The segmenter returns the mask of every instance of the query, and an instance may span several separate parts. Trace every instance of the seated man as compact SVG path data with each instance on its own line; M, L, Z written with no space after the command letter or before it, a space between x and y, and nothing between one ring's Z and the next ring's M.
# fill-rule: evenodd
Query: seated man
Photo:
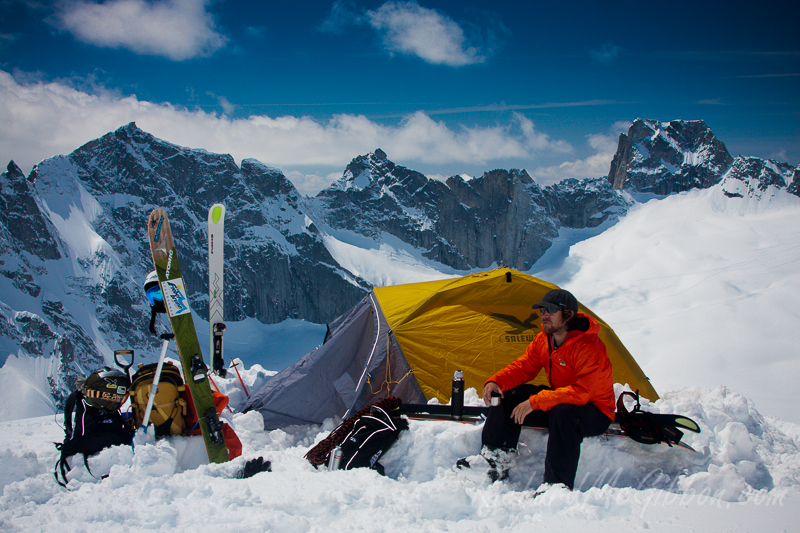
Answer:
M490 409L482 434L482 456L490 465L489 475L494 480L508 477L509 453L515 453L522 425L550 428L545 459L544 482L550 484L563 484L573 489L583 438L602 434L614 419L615 401L611 366L603 341L598 337L599 325L592 317L578 312L578 302L567 290L558 289L548 292L533 308L542 310L542 329L520 357L488 379L483 388L483 400L490 406L492 395L500 397L500 403ZM551 387L537 387L525 383L535 378L543 367ZM458 466L469 466L469 462L461 459Z

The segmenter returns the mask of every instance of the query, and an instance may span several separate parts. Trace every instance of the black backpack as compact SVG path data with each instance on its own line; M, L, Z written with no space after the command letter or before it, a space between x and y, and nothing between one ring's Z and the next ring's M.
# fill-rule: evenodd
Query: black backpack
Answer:
M407 420L400 418L392 418L384 409L374 404L368 413L360 417L355 423L352 430L341 444L342 457L339 469L348 470L353 468L366 467L376 470L380 475L385 475L384 468L378 461L391 447L398 439L401 431L408 428Z
M54 473L57 483L65 487L68 482L66 475L71 467L66 459L78 454L83 454L85 467L89 470L87 458L106 448L116 445L131 445L133 432L128 426L118 410L106 411L89 405L86 401L82 392L76 390L67 398L64 409L65 437L63 443L55 443L56 448L61 452Z
M377 406L388 412L395 412L403 402L399 398L393 397L387 397L363 408L351 416L344 420L324 439L317 444L306 453L305 457L310 463L316 467L328 463L332 450L343 443L344 439L349 435L358 420L363 416L368 415L373 407Z
M678 427L700 433L700 427L691 419L678 415L652 413L641 410L638 389L636 393L625 391L621 393L617 401L617 410L616 419L620 424L621 429L632 439L640 443L651 444L666 443L671 447L675 444L680 444L684 433ZM625 396L635 399L635 405L633 411L628 411L624 403Z

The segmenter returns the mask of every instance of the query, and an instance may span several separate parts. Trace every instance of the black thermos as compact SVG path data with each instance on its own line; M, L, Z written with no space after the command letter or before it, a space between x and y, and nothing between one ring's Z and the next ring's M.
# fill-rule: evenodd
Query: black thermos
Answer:
M451 407L451 419L456 420L461 420L463 415L464 393L464 382L463 371L459 370L455 370L452 386Z

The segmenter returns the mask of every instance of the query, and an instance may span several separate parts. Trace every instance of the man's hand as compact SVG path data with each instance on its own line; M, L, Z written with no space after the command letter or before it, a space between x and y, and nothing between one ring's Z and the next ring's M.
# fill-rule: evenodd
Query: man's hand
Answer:
M500 397L503 398L503 391L497 383L493 382L488 382L484 387L482 395L486 406L491 406L491 396L493 392L499 394Z
M513 418L517 424L522 425L524 420L528 414L533 411L529 399L519 404L512 412L511 418Z

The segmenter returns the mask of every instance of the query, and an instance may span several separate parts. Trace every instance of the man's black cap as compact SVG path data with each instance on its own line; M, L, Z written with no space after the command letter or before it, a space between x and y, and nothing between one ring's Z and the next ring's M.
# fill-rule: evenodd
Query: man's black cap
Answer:
M543 296L541 301L532 306L533 309L542 308L546 309L551 313L557 312L563 308L569 309L577 313L578 311L578 304L577 300L569 291L562 289L556 289L548 292Z

